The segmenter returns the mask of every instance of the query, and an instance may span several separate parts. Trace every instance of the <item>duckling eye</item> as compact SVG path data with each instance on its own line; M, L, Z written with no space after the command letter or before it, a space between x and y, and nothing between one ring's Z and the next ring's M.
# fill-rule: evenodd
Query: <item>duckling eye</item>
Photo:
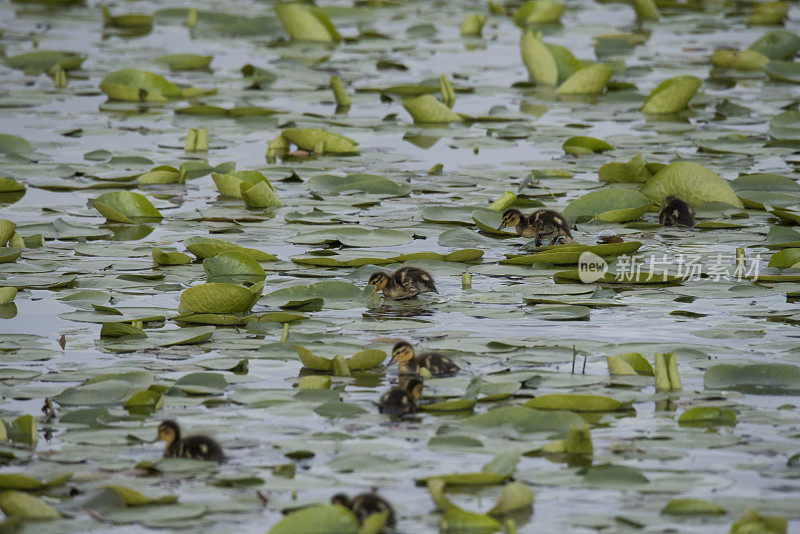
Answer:
M553 230L553 226L551 225L545 225L544 228L545 232L552 232Z

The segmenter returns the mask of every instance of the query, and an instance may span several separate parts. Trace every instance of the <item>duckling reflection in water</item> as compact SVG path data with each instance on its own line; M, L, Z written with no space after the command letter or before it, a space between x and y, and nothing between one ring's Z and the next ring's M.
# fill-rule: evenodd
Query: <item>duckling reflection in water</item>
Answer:
M165 441L164 457L183 458L195 459L219 462L220 463L224 462L226 458L220 445L212 438L202 435L189 436L185 438L181 438L181 429L177 422L170 420L166 420L161 423L158 428L156 441Z
M374 493L365 493L357 495L351 500L348 495L341 493L334 495L331 499L331 503L340 505L352 511L358 520L359 524L363 524L367 517L374 514L389 511L386 526L390 527L394 527L396 523L395 513L391 505L385 500L373 492Z
M566 243L575 243L571 233L569 223L560 212L550 209L540 209L533 212L529 218L529 225L533 232L531 237L535 237L535 247L542 246L543 240L550 240L549 245L555 245L562 237Z
M502 215L501 223L497 230L501 230L507 227L513 227L519 236L527 238L531 238L536 236L535 232L529 221L529 216L523 215L521 211L513 208L508 208Z
M417 402L422 398L423 382L417 378L412 378L405 383L403 388L399 387L394 387L382 395L379 402L379 412L394 415L401 415L418 412L418 407Z
M377 272L371 275L368 281L368 285L374 285L378 291L382 291L384 296L396 300L402 300L412 298L420 294L428 292L438 293L433 277L427 271L413 267L402 267L390 275L383 272Z
M405 341L400 341L393 347L391 358L388 365L392 365L394 362L398 362L398 373L402 375L415 375L419 374L419 370L422 366L429 371L431 376L438 377L456 374L459 370L459 366L457 365L448 357L438 353L427 353L416 355L414 349L411 344Z
M679 225L686 226L694 226L694 211L690 204L675 196L667 196L664 200L659 212L659 223L665 226L675 226Z

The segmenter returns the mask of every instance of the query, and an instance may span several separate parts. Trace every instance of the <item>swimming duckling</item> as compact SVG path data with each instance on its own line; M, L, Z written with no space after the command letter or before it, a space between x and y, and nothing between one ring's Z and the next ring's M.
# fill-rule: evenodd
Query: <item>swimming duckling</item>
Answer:
M190 436L185 438L181 438L181 431L177 422L170 420L166 420L161 423L158 428L156 441L165 441L164 457L197 459L211 461L224 462L226 459L221 447L216 441L209 437L201 435Z
M426 368L432 376L437 377L455 374L459 371L459 367L449 357L436 353L428 353L416 355L414 350L411 344L405 341L400 341L394 346L389 364L398 363L398 373L402 375L405 374L418 374L420 366Z
M363 524L366 518L373 514L388 511L388 517L385 525L389 527L394 527L396 523L395 513L391 505L381 497L374 493L364 493L356 496L351 500L345 493L340 493L332 496L331 503L340 505L352 511L358 520L359 524Z
M508 227L514 227L518 235L522 237L529 238L535 237L535 233L529 222L529 217L524 216L518 209L511 208L504 211L498 231Z
M402 267L390 275L383 272L377 272L371 275L367 283L376 286L377 289L383 292L384 296L390 298L397 300L402 300L412 298L422 293L431 292L438 293L433 277L427 272L421 269L413 267Z
M687 226L694 226L694 211L690 204L675 196L666 196L659 212L659 223L665 226L674 226L678 225Z
M418 410L417 401L422 398L423 382L417 378L413 378L407 381L404 388L394 387L382 395L379 402L379 412L394 415L401 415L411 413L416 413Z
M535 246L541 246L543 240L550 239L549 245L554 245L561 236L572 239L569 223L562 214L557 211L550 209L540 209L533 212L529 218L529 224L533 231L533 237L535 237Z

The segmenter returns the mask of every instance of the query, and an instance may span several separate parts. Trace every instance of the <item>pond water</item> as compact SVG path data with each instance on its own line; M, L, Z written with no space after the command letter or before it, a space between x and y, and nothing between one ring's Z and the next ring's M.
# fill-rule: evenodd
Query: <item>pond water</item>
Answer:
M565 48L586 67L599 60L614 71L601 93L568 95L531 80L519 47L526 22L514 23L521 2L417 1L317 2L314 20L327 17L343 39L333 44L289 40L272 1L170 3L138 0L108 5L112 16L142 13L153 19L131 29L131 18L104 22L100 3L24 1L0 4L0 40L7 56L0 71L0 174L25 186L24 196L0 191L0 218L13 222L16 233L0 256L0 286L19 289L12 303L0 305L0 414L13 441L1 445L0 488L25 491L58 512L45 521L9 520L21 532L269 531L287 511L376 488L396 508L399 532L434 532L463 514L488 514L511 479L530 488L536 497L486 529L528 532L725 532L750 508L787 519L789 532L799 531L800 375L798 243L800 214L797 37L782 33L759 56L769 63L748 71L711 65L715 49L745 50L768 32L800 31L798 6L778 25L748 24L758 2L657 2L661 19L641 22L630 4L569 0L558 24L527 25L547 44ZM584 246L618 234L639 260L675 275L689 259L702 265L704 276L661 284L568 281L578 260L503 262L532 251L512 230L494 231L501 213L485 209L503 196L526 213L543 206L576 214L578 197L616 187L617 191L591 214L634 209L634 216L579 218L573 237ZM400 419L378 414L379 396L398 381L397 368L383 365L332 378L327 389L299 389L301 377L331 374L304 368L295 345L327 358L375 349L389 353L398 339L451 356L462 369L456 377L426 379L423 403L464 399L466 411L427 411ZM644 179L603 182L601 166L641 155L648 164L697 163L725 179L710 185L693 175L682 193L697 201L694 228L663 228ZM599 395L624 403L620 411L582 412L594 447L592 456L542 454L542 447L577 431L574 412L526 409L516 423L487 415L550 394ZM113 100L99 87L107 75L122 69L149 70L180 86L210 91L142 102ZM155 429L163 419L176 419L187 432L214 435L230 458L224 465L163 457ZM434 276L439 292L400 302L382 298L366 284L371 273L404 265L423 267ZM269 142L295 128L325 130L357 142L357 154L318 153L319 143L266 157ZM440 93L440 75L456 90L451 110L477 119L427 125L404 109L404 97ZM421 478L478 471L499 455L498 464L512 464L498 484L446 485L450 511L438 510ZM703 82L686 107L658 116L639 110L652 90L676 76L694 76ZM681 387L657 391L651 369L611 375L607 358L633 353L655 365L662 354L674 354ZM53 60L43 69L14 57L37 50L77 53L83 64L51 70ZM687 516L661 513L669 501L686 498L717 503L720 513ZM272 184L260 191L281 204L269 208L228 172L259 170ZM565 140L585 136L601 139L613 148L581 156L564 151ZM242 249L215 263L207 237L275 256L252 261ZM172 69L155 59L170 54L212 56L208 68ZM244 117L184 113L189 105L262 108ZM480 36L461 36L461 22L470 12L487 17ZM208 151L185 151L189 130L208 128ZM679 416L698 406L717 414L700 425L678 424ZM336 109L330 76L340 77L353 105ZM757 280L735 278L737 249L743 249L745 270L770 276ZM172 168L159 183L143 183L138 177L162 165ZM612 275L625 272L628 255L606 254ZM373 175L350 187L325 176ZM153 248L189 254L171 266ZM0 494L0 508L10 517L17 494ZM233 185L240 198L220 195L216 181ZM148 199L146 208L131 204L129 190ZM190 8L197 9L197 25L187 28ZM10 473L37 478L41 485L26 483ZM155 206L162 218L140 219ZM120 487L142 492L138 502ZM41 411L48 398L55 413Z

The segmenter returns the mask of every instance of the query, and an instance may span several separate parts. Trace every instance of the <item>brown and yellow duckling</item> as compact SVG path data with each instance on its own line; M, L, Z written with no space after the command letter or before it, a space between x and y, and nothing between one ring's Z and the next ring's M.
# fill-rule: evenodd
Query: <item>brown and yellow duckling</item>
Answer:
M394 415L402 415L412 413L416 413L418 409L417 401L422 399L423 381L417 378L412 378L405 383L403 387L394 387L382 395L379 402L379 412Z
M342 493L332 496L331 503L340 505L352 511L358 520L359 524L363 524L367 517L374 514L388 511L388 517L385 525L388 527L394 527L396 523L395 513L391 505L381 497L374 493L365 493L357 495L351 500L348 495Z
M686 226L694 226L694 211L690 204L679 198L674 196L667 196L664 200L659 212L659 223L665 226L675 226L679 225Z
M553 245L557 243L561 237L568 238L573 241L569 223L561 213L555 210L549 209L540 209L533 212L529 218L529 225L532 229L535 240L535 246L540 247L544 240L550 240L549 245Z
M535 237L535 233L529 222L529 216L523 215L521 211L513 208L508 208L502 215L502 219L498 231L508 227L513 227L519 236L527 238Z
M438 353L428 353L416 355L414 349L411 344L405 341L400 341L394 346L389 364L398 363L398 373L402 375L407 374L414 375L419 374L419 369L422 367L426 368L430 373L434 377L446 376L455 374L459 371L459 367L448 357Z
M377 290L382 291L384 296L396 300L402 300L412 298L420 294L428 292L438 293L433 277L425 270L413 267L403 267L390 274L382 272L377 272L371 275L367 283L375 286Z
M226 459L221 447L215 440L209 437L201 435L189 436L185 438L181 438L181 429L177 422L170 420L166 420L161 423L158 428L156 441L165 441L164 457L185 458L219 462L223 463Z

